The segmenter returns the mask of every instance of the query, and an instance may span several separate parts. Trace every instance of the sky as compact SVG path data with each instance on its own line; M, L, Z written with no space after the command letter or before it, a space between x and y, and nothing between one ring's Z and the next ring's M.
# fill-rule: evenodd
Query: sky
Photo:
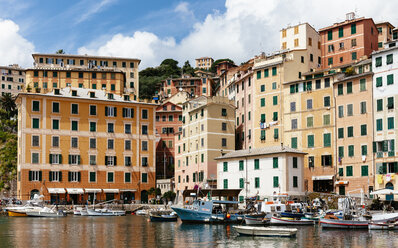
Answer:
M140 69L157 66L166 58L176 59L181 67L188 59L193 66L195 58L208 56L215 59L230 58L238 65L263 52L270 53L279 49L279 31L285 27L307 22L317 30L337 22L345 20L345 13L355 12L358 17L370 17L376 22L387 21L398 27L397 0L327 0L188 0L184 1L170 0L44 0L0 0L0 65L18 64L24 67L31 67L33 62L31 53L52 53L62 48L67 54L83 54L109 56L129 57L141 59Z

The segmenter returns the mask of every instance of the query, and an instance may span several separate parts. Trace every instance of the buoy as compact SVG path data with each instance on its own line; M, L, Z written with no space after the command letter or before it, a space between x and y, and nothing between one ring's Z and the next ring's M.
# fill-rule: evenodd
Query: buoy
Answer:
M227 213L226 218L229 219L230 219L230 215L231 214Z

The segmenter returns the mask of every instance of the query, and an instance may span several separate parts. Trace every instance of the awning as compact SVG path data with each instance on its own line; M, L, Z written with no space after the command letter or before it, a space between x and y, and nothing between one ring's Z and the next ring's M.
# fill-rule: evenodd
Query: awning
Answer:
M84 194L84 192L82 188L68 188L65 190L69 193L67 194Z
M337 181L336 180L335 185L345 185L349 183L348 181Z
M312 180L333 180L333 175L326 175L324 176L312 176Z
M51 194L65 194L66 192L64 188L48 188L48 192Z
M120 192L135 192L138 190L134 189L120 189Z
M119 189L103 189L104 193L119 193Z
M84 189L85 193L99 193L103 190L100 189L88 188L86 188Z

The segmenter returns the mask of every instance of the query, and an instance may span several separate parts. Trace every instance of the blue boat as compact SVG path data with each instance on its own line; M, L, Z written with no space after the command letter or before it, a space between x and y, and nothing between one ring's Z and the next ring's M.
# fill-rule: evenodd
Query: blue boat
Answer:
M181 221L186 222L191 222L214 223L229 223L240 222L244 220L244 215L240 214L230 213L225 210L232 206L236 206L240 202L234 201L223 201L219 200L205 201L198 199L193 202L193 204L182 208L173 206L172 208L177 214ZM224 209L222 208L224 204Z
M292 212L281 212L280 215L281 217L294 218L301 218L305 216L305 214L304 213Z

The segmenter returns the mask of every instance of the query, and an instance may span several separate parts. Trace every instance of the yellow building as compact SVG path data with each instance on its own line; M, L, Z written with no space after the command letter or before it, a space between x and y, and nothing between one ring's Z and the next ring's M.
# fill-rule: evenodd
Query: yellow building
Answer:
M91 71L92 74L83 75L83 79L91 83L91 81L98 81L104 79L102 72L113 71L116 73L120 72L124 73L124 79L123 86L119 89L125 94L132 95L131 99L136 100L139 98L139 66L140 60L133 58L108 57L104 56L75 55L64 54L33 54L34 62L34 69L37 71L44 71L49 68L67 72L74 72L74 81L78 81L82 79L78 73L79 71ZM51 85L47 80L47 89L51 91L54 88L58 88L66 87L65 85L70 82L67 77L65 82L52 81ZM37 88L46 89L39 84L39 87L34 87L34 82L39 83L34 79L35 75L27 75L26 84L31 88ZM97 89L101 89L102 85L97 85ZM112 80L114 78L105 78L108 80ZM47 75L48 79L53 75ZM85 88L91 88L84 85ZM57 83L56 87L55 86L53 83ZM72 79L72 75L70 75L70 79ZM77 86L72 86L73 87L79 87Z
M54 202L67 202L82 203L86 201L119 199L127 203L135 200L148 201L147 190L155 186L155 109L157 105L132 101L128 97L106 92L101 90L70 87L64 87L60 89L56 88L46 93L20 93L17 98L18 112L18 158L17 193L19 199L26 200L36 193L43 194L45 199ZM51 73L58 71L54 69Z
M303 73L303 79L284 83L283 87L284 95L284 99L283 103L285 112L284 113L284 144L291 147L302 151L308 153L304 158L304 190L318 192L334 192L334 177L336 173L336 169L335 146L335 118L334 114L335 102L333 96L333 78L334 70L329 71Z
M217 162L213 159L224 154L235 150L235 107L233 102L224 97L217 96L211 97L200 96L183 104L183 121L182 132L176 134L175 149L175 159L176 163L175 170L175 187L178 197L182 199L182 192L186 189L193 189L196 184L203 188L217 186Z

